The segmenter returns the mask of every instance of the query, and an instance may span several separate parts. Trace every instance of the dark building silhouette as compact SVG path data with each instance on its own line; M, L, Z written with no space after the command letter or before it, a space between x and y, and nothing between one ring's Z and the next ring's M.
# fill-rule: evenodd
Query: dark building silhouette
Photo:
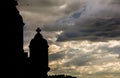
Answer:
M15 0L1 0L0 7L1 12L0 13L0 20L1 18L0 22L1 28L0 30L2 35L1 40L1 46L2 44L1 50L1 54L2 60L1 62L3 66L1 66L1 69L4 69L0 71L4 74L6 74L2 77L7 78L6 76L9 76L11 78L21 78L23 77L24 67L24 59L23 42L23 27L24 25L23 20L16 7L17 5L17 1Z
M50 75L52 76L48 76L48 78L77 78L69 75Z
M48 46L49 48L47 41L47 39L46 41L40 33L41 29L37 28L36 32L37 30L37 32L33 39L31 41L29 46L30 50L30 59L29 57L30 65L30 70L32 74L31 75L35 78L47 78L47 72L49 71L48 62Z
M1 43L2 47L1 48L1 66L1 78L8 78L6 77L15 78L26 78L30 77L35 78L45 78L47 77L48 67L48 45L46 40L44 39L43 38L41 34L39 33L40 31L41 30L37 29L37 34L36 34L34 39L32 39L29 48L30 46L30 51L31 55L30 58L28 58L26 53L24 53L23 48L23 27L24 25L23 20L20 14L19 13L18 9L16 7L18 4L16 0L2 0L0 4L1 4L0 7L1 11L0 15L1 19L0 23L1 27L0 32L1 30Z

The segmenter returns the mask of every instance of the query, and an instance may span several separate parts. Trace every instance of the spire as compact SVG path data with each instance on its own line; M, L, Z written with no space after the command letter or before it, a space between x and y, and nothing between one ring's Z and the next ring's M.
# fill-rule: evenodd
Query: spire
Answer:
M41 31L42 30L38 27L36 30L37 33L40 33Z

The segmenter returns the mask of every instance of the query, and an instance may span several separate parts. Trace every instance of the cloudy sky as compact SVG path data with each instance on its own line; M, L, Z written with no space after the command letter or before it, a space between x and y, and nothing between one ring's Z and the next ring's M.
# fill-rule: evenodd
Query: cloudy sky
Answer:
M79 78L85 77L83 78L119 78L120 76L120 9L120 0L18 0L19 4L18 8L23 18L25 24L24 29L24 50L28 52L28 46L30 41L33 37L35 34L35 29L39 26L42 30L41 34L42 33L44 37L45 38L46 38L49 44L49 65L51 69L49 73L47 73L51 75L54 74L64 74L76 76Z

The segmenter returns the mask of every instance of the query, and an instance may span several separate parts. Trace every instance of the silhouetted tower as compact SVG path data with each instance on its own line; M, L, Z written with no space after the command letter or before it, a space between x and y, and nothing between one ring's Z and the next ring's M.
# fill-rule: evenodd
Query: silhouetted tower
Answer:
M24 62L23 64L24 59L23 61L24 55L23 52L24 54L23 47L23 24L24 26L23 20L16 7L18 5L16 0L1 0L0 7L1 11L0 16L1 21L0 24L2 26L1 31L2 31L1 33L2 35L1 40L2 38L1 43L2 46L1 51L4 51L2 52L6 54L1 54L3 57L4 63L2 61L2 65L3 64L5 64L3 69L5 69L1 72L4 72L5 75L4 76L9 76L11 78L22 78L23 76L23 70L24 72L23 68ZM5 78L7 77L3 77Z
M33 74L33 78L47 78L47 73L49 69L48 66L48 46L49 48L47 41L47 39L46 41L40 33L41 29L37 28L36 31L37 32L33 39L31 41L29 46L30 50L30 57L31 71L32 71L31 74Z

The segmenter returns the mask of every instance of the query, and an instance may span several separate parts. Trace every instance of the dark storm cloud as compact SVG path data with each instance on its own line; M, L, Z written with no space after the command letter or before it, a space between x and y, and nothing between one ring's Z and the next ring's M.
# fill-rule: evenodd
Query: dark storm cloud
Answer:
M94 23L90 25L90 23L88 23L89 25L84 27L85 29L80 28L82 29L79 28L82 26L77 26L79 27L78 29L74 28L72 31L72 29L68 31L64 31L60 36L59 34L57 41L61 41L72 40L87 40L96 41L96 40L100 41L98 40L102 41L112 39L120 39L120 18L113 18L109 19L100 19L94 20Z
M54 21L72 13L75 11L80 9L83 4L81 3L83 3L82 0L74 0L76 1L68 0L64 1L66 0L21 0L17 1L19 2L18 10L19 9L22 16L23 16L24 22L30 25L31 23L31 26L28 27L32 28L30 27L34 28L37 27L32 25L34 24L35 26L35 24L37 25L46 24ZM56 27L52 27L54 28L45 28L46 31L50 29L55 29L56 31Z
M71 1L57 0L30 0L32 1L26 0L19 0L19 3L20 7L24 8L23 9L35 12L39 13L44 12L46 14L47 12L47 14L51 13L49 14L54 13L54 15L57 14L57 15L61 13L61 15L72 13L72 12L77 10L80 9L81 5L82 7L82 3L81 0L77 0L73 1L71 0Z
M116 1L118 0L113 1L111 0L110 2L103 5L104 6L103 8L101 3L101 6L99 2L98 1L99 5L97 5L93 7L92 7L91 12L88 6L92 6L91 4L85 5L88 7L84 7L87 9L80 11L82 12L77 12L76 14L79 13L77 14L81 13L80 14L77 19L74 17L70 18L72 17L67 17L64 19L62 19L61 25L58 26L62 26L67 27L69 28L67 30L63 29L63 33L61 33L58 37L57 41L61 41L74 40L82 40L99 41L105 41L109 40L120 39L120 11L118 10L120 6L120 5L117 5ZM59 24L58 22L56 25ZM76 13L72 14L74 15ZM91 0L93 1L95 0ZM117 6L114 6L115 5ZM95 7L97 8L94 8Z
M67 6L66 9L63 10L64 13L67 14L71 13L75 11L80 10L83 5L83 2L80 0L75 0L77 1L72 1L72 2L67 4L66 2Z
M19 0L19 4L22 6L30 6L34 7L37 6L44 7L48 6L46 7L51 6L58 5L60 3L55 3L55 1L51 0L30 0L32 1L26 0Z
M120 2L119 0L105 0L107 1L101 0L90 0L92 1L87 0L83 2L80 0L70 1L58 0L60 1L52 0L30 0L32 1L26 0L19 0L20 8L22 7L23 14L25 21L32 23L41 24L49 22L49 21L57 19L63 16L68 15L68 16L69 17L65 17L58 20L49 25L43 26L44 27L43 30L48 31L64 31L58 37L57 41L76 40L83 40L100 41L112 39L119 39L119 35L120 17L120 11L118 10L120 6L120 5L118 5ZM69 13L70 14L72 15L69 16ZM33 16L30 18L28 17ZM35 18L38 17L37 19ZM28 18L30 19L25 19ZM32 20L35 19L34 21Z
M84 40L99 41L115 39L120 39L119 37L120 21L120 11L118 10L120 6L119 4L118 6L119 1L117 0L110 0L106 1L102 0L97 0L99 1L94 0L88 1L90 0L86 0L86 3L84 3L84 6L80 6L80 3L76 2L73 4L68 4L67 8L64 10L74 11L70 16L62 18L56 21L51 24L45 25L43 29L47 31L64 31L58 37L57 41L77 40ZM77 11L74 10L74 6L76 9L77 7ZM73 8L69 8L69 7L73 7ZM65 11L61 12L64 13ZM93 3L94 1L94 5Z
M111 3L112 4L116 4L114 5L118 4L119 5L120 4L120 0L112 0Z

